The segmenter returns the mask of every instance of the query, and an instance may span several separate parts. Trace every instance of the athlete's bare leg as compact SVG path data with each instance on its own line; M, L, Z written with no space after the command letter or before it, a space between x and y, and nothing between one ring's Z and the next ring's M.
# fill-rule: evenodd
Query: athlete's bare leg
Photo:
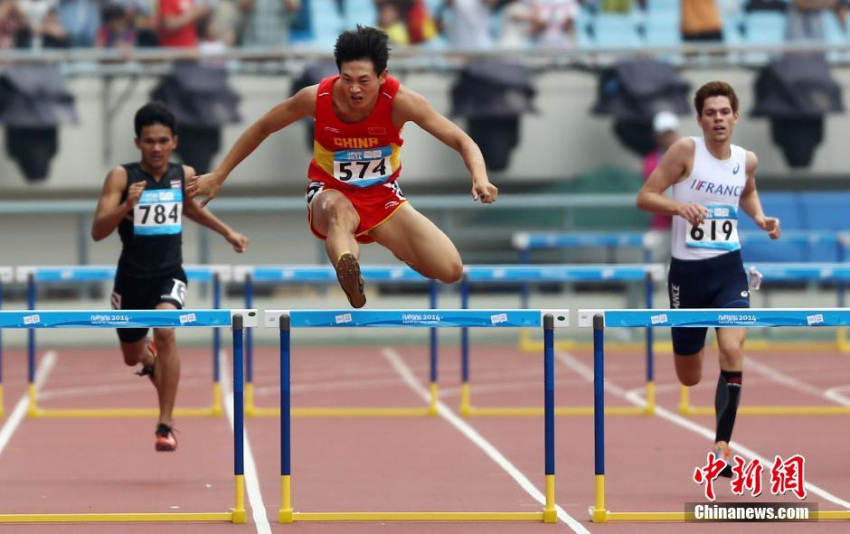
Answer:
M716 329L718 341L719 351L719 365L721 370L726 371L743 371L743 353L742 349L746 338L747 332L747 328L720 328Z
M171 426L173 422L173 410L175 405L180 376L180 363L177 349L175 332L174 328L154 328L154 338L157 349L157 355L154 374L154 382L157 390L160 414L158 422ZM156 306L156 309L177 309L172 303L162 302Z
M426 277L449 283L457 282L462 277L463 269L461 257L451 240L432 222L413 208L409 203L405 203L389 219L368 233L376 242L387 248L398 258Z
M125 364L132 367L141 363L144 367L153 365L154 359L153 354L148 350L147 343L147 338L143 338L133 342L120 342L120 346Z
M359 258L359 246L355 238L356 230L360 222L359 216L350 201L340 192L333 190L325 190L315 196L310 205L311 214L310 222L316 231L326 236L325 244L328 257L335 267L339 258L344 252L350 252L355 258Z
M685 355L675 354L674 359L677 376L681 384L689 387L697 385L701 379L702 367L705 350L703 347L698 353L690 355Z

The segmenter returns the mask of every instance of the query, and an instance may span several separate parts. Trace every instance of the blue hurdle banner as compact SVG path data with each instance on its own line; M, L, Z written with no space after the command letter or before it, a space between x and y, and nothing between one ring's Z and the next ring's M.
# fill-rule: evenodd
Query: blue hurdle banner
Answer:
M329 265L259 265L257 266L235 266L233 272L235 281L243 283L246 308L253 308L254 283L283 284L338 284L335 269ZM357 407L299 407L292 412L298 416L321 416L334 417L357 416L435 416L438 397L438 341L436 328L430 330L429 349L430 354L429 371L431 398L428 406L422 409L407 407ZM429 284L429 304L432 309L438 308L438 285L436 281L426 278L406 265L395 264L391 265L361 265L361 273L367 283L392 283ZM257 407L254 402L253 338L252 331L248 330L246 334L246 415L251 416L265 416L280 417L279 409L268 407Z
M560 265L473 265L465 267L464 272L466 280L470 282L525 282L534 283L557 282L596 282L643 281L649 276L656 282L665 279L666 267L661 264L591 264L571 265L564 264Z
M605 361L604 340L604 328L619 327L657 328L680 327L693 328L702 327L823 327L846 326L850 321L850 308L812 308L758 309L731 308L727 309L648 309L642 310L580 309L578 313L578 327L593 328L594 374L594 430L595 486L594 504L589 510L592 522L625 521L685 521L688 517L684 511L670 512L612 512L605 507L605 434L604 365ZM839 519L850 519L850 511L829 512L822 518Z
M109 281L114 279L117 267L113 265L100 265L98 266L20 266L15 269L15 282L26 283L31 279L37 282L90 282ZM231 267L227 265L184 265L184 270L189 281L212 282L217 275L219 282L228 282L231 277Z
M33 310L37 309L37 283L80 283L107 282L114 279L117 266L111 265L77 266L60 266L20 266L15 269L15 281L27 284L28 309ZM210 407L202 408L179 408L174 415L189 416L218 416L223 413L222 406L219 360L218 356L221 349L220 332L214 328L212 335L213 400ZM227 265L184 265L184 270L189 281L211 283L213 292L213 308L221 308L221 284L231 279L231 267ZM42 417L148 416L155 412L147 409L133 410L122 409L66 410L43 410L38 408L37 400L34 396L27 415ZM34 366L36 347L36 328L27 331L28 341L28 361ZM30 375L34 372L31 368Z
M617 310L581 309L578 313L578 327L592 327L594 315L602 315L604 327L768 327L805 326L809 327L846 326L850 323L850 309L838 308L785 309L781 308L729 308L725 309L679 309Z
M416 309L408 310L266 310L263 321L265 326L279 329L280 340L281 502L279 517L280 523L293 523L297 521L501 521L534 520L555 524L558 518L555 503L554 335L556 327L567 327L569 322L568 310L493 310ZM544 396L544 452L545 502L543 511L533 512L295 512L292 505L292 445L291 362L292 356L291 329L300 327L311 328L389 327L394 328L479 327L497 328L540 326L544 331Z
M237 309L232 310L183 309L183 310L0 310L0 328L40 329L45 328L160 328L183 327L231 327L233 315L244 316L244 326L257 326L258 315L256 310Z
M569 327L569 317L568 310L484 309L443 310L423 309L406 310L300 310L296 311L280 310L265 310L263 322L266 327L277 327L281 315L289 315L291 326L300 328L307 327L379 327L386 328L409 327L488 327L493 328L542 327L544 315L552 315L554 319L554 327Z
M235 506L226 512L130 513L98 513L86 512L77 514L61 513L0 513L0 523L56 523L173 522L227 521L234 523L247 523L247 512L245 506L243 390L243 329L258 326L259 311L252 309L221 310L193 309L188 310L50 310L0 311L0 328L121 328L138 327L157 328L180 327L232 327L234 372L233 382L234 432L233 440L234 452L233 460ZM30 399L35 394L30 386Z
M832 262L830 263L754 263L750 265L758 270L764 276L764 282L791 282L812 281L817 282L846 281L850 280L850 264L846 263ZM782 240L785 237L783 233Z
M521 308L529 308L529 284L552 282L644 282L645 306L650 309L653 305L654 284L665 279L666 267L661 264L628 264L534 265L523 264L519 265L478 265L466 266L461 284L461 308L469 308L470 283L521 283ZM464 328L461 333L461 390L460 411L463 415L532 416L541 414L539 408L502 406L498 407L472 406L471 393L469 335ZM619 415L648 415L655 412L653 333L651 329L646 329L646 384L648 403L646 408L636 409L632 407L612 407L608 413ZM557 415L592 415L592 406L565 406L557 408ZM527 329L520 332L520 346L522 350L532 352L540 349L540 345L532 340ZM568 350L573 347L565 340L560 346Z
M512 241L514 248L521 250L562 248L599 248L603 247L620 248L626 247L651 249L661 244L660 234L652 232L641 233L615 232L538 232L529 233L523 232L513 234Z

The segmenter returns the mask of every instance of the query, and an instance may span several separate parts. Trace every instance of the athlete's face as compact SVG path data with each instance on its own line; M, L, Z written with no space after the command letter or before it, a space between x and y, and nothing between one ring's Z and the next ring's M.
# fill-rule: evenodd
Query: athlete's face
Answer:
M706 99L703 105L702 113L698 118L698 122L703 131L705 138L717 142L722 142L731 139L733 129L738 120L738 114L733 111L731 103L728 97L724 96L713 96Z
M341 64L340 73L340 81L348 104L354 109L364 109L374 104L382 85L386 79L387 74L386 70L379 74L375 72L374 64L369 59L345 62Z
M135 139L136 146L141 152L142 162L152 169L157 170L161 169L167 166L173 151L177 145L177 136L173 134L171 128L161 124L155 124L142 128L140 137Z

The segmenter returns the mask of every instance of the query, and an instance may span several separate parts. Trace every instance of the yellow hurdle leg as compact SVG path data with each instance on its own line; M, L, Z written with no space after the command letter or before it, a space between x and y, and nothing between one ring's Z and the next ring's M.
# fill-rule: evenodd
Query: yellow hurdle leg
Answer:
M294 522L294 514L291 503L291 475L281 475L281 495L282 499L281 508L279 512L279 522L283 524L290 524Z
M28 384L28 393L29 403L27 413L28 417L36 417L38 414L38 410L36 388L35 384Z
M255 415L254 396L254 386L253 382L247 382L244 387L244 414L249 417Z
M648 415L655 415L656 401L655 386L654 381L648 381L646 387L646 394L647 404L645 408L645 413Z
M461 386L461 404L459 410L462 416L467 416L471 415L470 394L470 386L468 382L464 382Z
M213 395L211 411L211 415L216 416L221 416L223 412L222 387L220 381L213 383Z
M604 475L595 475L595 505L590 508L590 513L592 522L597 523L604 523L608 521L608 513L605 507L605 500Z
M244 490L244 475L235 475L235 507L233 511L232 523L239 524L243 524L247 522L247 515L245 507Z
M557 523L557 512L555 508L555 475L546 475L546 484L545 507L543 513L543 523Z
M438 413L437 402L438 404L438 386L436 382L432 382L430 385L430 399L427 414L430 416L436 416Z
M683 415L690 415L692 412L691 407L689 401L689 390L687 386L682 385L680 389L680 396L679 413Z

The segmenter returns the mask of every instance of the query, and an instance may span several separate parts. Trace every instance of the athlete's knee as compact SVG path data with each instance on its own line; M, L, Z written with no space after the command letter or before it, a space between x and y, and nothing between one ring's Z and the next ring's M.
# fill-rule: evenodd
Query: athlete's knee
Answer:
M677 376L681 384L687 387L692 387L698 385L701 380L701 369L691 370L687 370L677 369Z
M164 352L176 345L176 334L174 328L156 328L154 331L154 339L157 346L158 352Z
M436 278L440 281L449 284L459 282L463 275L463 263L458 259L457 261L449 261L445 267L441 271L441 275Z
M356 221L358 216L356 211L350 201L340 194L334 195L320 195L319 200L322 211L327 214L329 221L338 223L343 222Z
M143 351L146 350L143 346L141 347L134 345L130 346L122 346L122 354L125 365L130 366L135 366L140 363L141 363L143 355Z
M739 343L728 343L720 343L719 348L720 358L721 364L724 364L724 369L730 365L735 365L740 363L743 359L743 352Z

